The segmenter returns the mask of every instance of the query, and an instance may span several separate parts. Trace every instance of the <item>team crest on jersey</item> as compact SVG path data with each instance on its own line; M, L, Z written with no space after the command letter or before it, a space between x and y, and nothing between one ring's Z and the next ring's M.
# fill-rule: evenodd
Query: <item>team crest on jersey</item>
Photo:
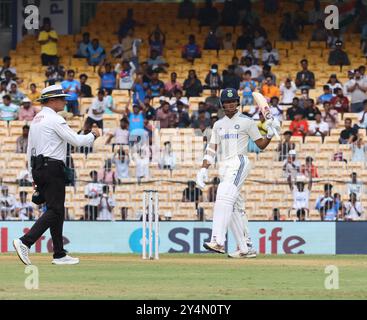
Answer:
M240 127L240 126L241 125L237 124L233 127L238 130Z

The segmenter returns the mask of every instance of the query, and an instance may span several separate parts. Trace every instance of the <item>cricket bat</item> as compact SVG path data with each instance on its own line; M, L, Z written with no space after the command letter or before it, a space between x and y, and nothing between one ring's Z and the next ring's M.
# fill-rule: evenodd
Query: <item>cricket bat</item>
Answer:
M253 92L252 95L256 104L257 104L260 109L261 112L266 120L273 120L274 118L271 112L270 108L266 99L261 93L257 92ZM278 132L274 131L274 133L278 140L279 139L280 139Z

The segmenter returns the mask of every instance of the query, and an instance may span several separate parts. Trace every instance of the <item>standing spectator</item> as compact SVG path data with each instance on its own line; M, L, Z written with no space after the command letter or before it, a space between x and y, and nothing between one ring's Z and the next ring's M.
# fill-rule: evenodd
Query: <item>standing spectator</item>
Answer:
M148 138L143 138L140 142L134 143L131 151L133 159L136 165L136 171L135 175L138 180L139 181L144 178L149 178L150 174L150 168L149 168L151 152L150 151L149 145L147 141L143 141Z
M226 33L224 38L222 42L222 46L223 50L234 50L235 48L235 44L233 40L232 33Z
M238 90L240 86L241 78L235 73L235 69L234 65L230 65L228 68L228 70L223 71L223 88L233 88L237 90Z
M277 49L272 48L271 42L269 41L268 40L265 44L264 51L263 49L262 56L262 61L264 65L266 64L271 66L276 65L278 65L279 61L279 54Z
M133 92L133 103L135 104L139 104L141 100L142 101L145 101L146 97L147 98L149 103L151 97L147 96L147 92L146 91L148 86L148 82L144 82L144 77L142 73L137 73L131 89ZM121 79L120 81L120 87L121 85ZM150 80L151 79L147 80L150 81Z
M295 115L301 113L299 114L304 114L304 113L303 109L299 106L299 101L298 97L294 97L292 102L292 106L288 108L286 112L286 116L287 120L293 121L295 117Z
M367 99L367 80L362 78L360 73L358 69L357 68L354 72L354 78L346 82L345 85L346 90L350 93L351 97L351 107L350 105L351 112L356 113L361 112L363 109L363 101Z
M295 159L297 154L296 152L293 148L292 150L290 150L286 159L283 163L283 172L284 176L287 180L290 189L292 189L292 186L297 176L299 175L300 167L301 166L299 160Z
M74 54L74 58L86 58L88 57L88 53L87 49L90 44L90 33L88 32L84 32L82 36L82 40L78 42L77 47L77 52L75 56Z
M159 167L162 169L167 169L171 170L175 169L176 165L176 156L172 149L171 143L169 141L165 141L167 142L164 142L164 149L161 154L161 157L159 163Z
M192 33L189 37L188 44L185 45L182 50L182 58L183 58L192 63L193 63L196 58L201 58L201 51L199 45L196 44L195 36Z
M291 105L294 98L296 94L297 88L295 84L290 78L286 78L285 82L280 85L281 104L284 105Z
M275 96L270 99L270 110L274 118L278 119L279 122L282 122L283 120L283 110L282 106L279 105L279 98Z
M16 153L27 153L28 139L29 131L29 127L28 125L24 125L22 128L22 135L16 139Z
M176 72L172 72L170 76L170 80L165 83L165 96L172 97L173 97L176 90L182 90L182 84L177 81L177 74Z
M3 98L3 104L0 104L0 120L5 121L11 121L16 120L18 119L18 115L19 107L16 105L12 103L11 98L9 95L5 95Z
M126 114L128 119L129 125L129 134L133 133L135 130L139 130L144 129L144 116L138 105L134 104L133 103L132 109L133 107L133 112L129 112L131 111L127 108L126 109Z
M123 60L121 64L119 62L115 67L115 72L117 73L119 81L119 89L126 89L128 90L133 89L134 85L134 78L133 78L136 68L134 64L135 63L130 62L127 60ZM139 81L141 77L140 78L137 74L137 79L136 82L140 83L138 84L142 84L144 83ZM145 95L141 97L140 97L143 101ZM138 91L140 90L139 88Z
M104 184L115 185L116 185L116 180L115 173L112 169L112 159L106 159L105 162L104 166L98 173L98 181L99 181Z
M51 20L48 18L44 18L43 21L43 27L42 27L38 37L38 41L41 46L41 61L43 66L49 66L50 64L54 64L55 58L57 57L58 51L57 45L58 41L58 36L55 30L51 28Z
M22 121L32 121L34 117L37 113L36 109L32 106L31 105L31 100L27 97L25 97L22 101L21 106L22 104L22 106L19 111L19 120Z
M209 32L204 41L204 47L203 45L204 50L216 50L218 51L221 47L221 41L217 36L215 32L211 29L210 28Z
M117 74L112 68L112 67L111 63L105 62L104 67L105 71L102 71L102 65L99 66L98 70L98 74L101 80L100 85L100 89L105 90L109 90L111 93L116 87L116 78Z
M129 178L129 162L130 164L129 155L128 156L123 149L118 149L115 153L113 157L112 162L116 167L116 173L118 184L121 184L123 180Z
M269 102L272 97L280 97L280 91L278 87L274 84L271 77L269 75L264 82L262 84L260 91Z
M318 170L317 166L313 164L313 158L309 156L305 158L305 164L302 165L300 169L300 173L304 175L305 177L310 178L319 178Z
M326 43L328 36L328 34L324 26L323 20L317 20L316 23L315 28L312 33L311 41L323 41Z
M351 162L360 162L367 163L367 146L364 144L363 139L362 137L359 137L356 142L354 142L351 146L352 153Z
M33 212L34 212L32 203L27 201L28 192L24 191L20 191L19 193L19 197L20 201L18 201L15 205L15 215L18 219L22 221L29 220L34 220Z
M198 15L199 25L200 27L205 26L209 26L219 21L219 16L218 11L213 5L211 0L207 0L205 1L205 5L204 7L199 9Z
M45 82L45 86L48 85L53 85L57 82L62 82L64 79L65 75L65 71L64 66L60 65L59 63L59 59L57 56L54 60L54 64L50 64L47 68L45 74L46 78Z
M105 50L101 45L100 47L99 40L97 39L93 39L91 43L88 45L87 50L87 54L88 64L92 66L96 66L102 63L102 61L106 58L106 54Z
M180 19L188 19L190 23L191 21L195 16L196 14L195 2L194 4L191 0L182 0L179 5L177 18Z
M338 40L335 44L335 49L330 51L328 60L328 64L331 65L336 65L341 66L346 65L350 65L350 61L347 53L343 50L342 49L343 44L342 41Z
M130 8L127 10L127 14L125 18L121 20L118 32L118 36L121 38L125 38L128 34L129 30L130 30L136 27L134 26L138 26L142 25L142 24L135 20L133 16L134 16L134 12L132 8Z
M152 51L156 51L158 56L162 56L163 55L163 51L165 44L166 38L165 34L161 31L158 25L157 25L156 29L149 35L148 40L150 48L150 55L152 55Z
M67 79L61 83L61 85L65 93L69 95L66 99L67 112L72 112L74 116L80 114L79 111L79 105L78 98L80 91L80 82L74 79L75 75L75 74L74 70L68 70L67 73Z
M347 193L349 197L353 192L355 194L358 201L360 201L362 196L364 192L364 186L362 182L358 181L357 174L356 172L352 172L351 176L350 174L351 180L348 184L347 182Z
M346 112L349 112L349 101L347 97L345 95L344 97L343 90L340 88L336 88L336 94L330 101L330 103L332 107L337 113L341 113L342 115Z
M9 94L11 98L13 103L19 106L21 103L21 102L25 97L25 96L22 92L18 90L18 87L16 83L12 83L10 89Z
M357 141L357 131L356 129L352 127L352 119L348 118L347 117L344 121L344 124L345 128L341 131L339 141L340 144L350 144L356 141Z
M176 115L171 111L170 110L170 105L169 103L165 101L162 105L157 111L156 117L156 121L159 121L160 123L160 128L170 128L174 127L176 120Z
M188 73L188 78L184 81L183 88L185 90L185 94L187 98L194 97L198 97L201 95L202 91L202 86L201 81L197 78L196 71L191 69Z
M364 220L364 210L363 206L361 202L357 200L357 197L355 193L350 193L349 197L349 201L348 201L343 204L342 215L345 221L355 221Z
M150 99L148 98L147 97L144 101L144 103L140 102L140 106L142 110L145 120L151 121L150 120L156 121L156 109L150 105Z
M205 80L206 85L202 88L206 89L210 89L219 90L222 86L222 81L221 77L218 72L218 66L217 64L213 64L211 67L211 68L205 79Z
M285 13L283 19L283 20L280 26L279 31L281 39L285 41L293 41L298 39L297 31L297 27L293 21L290 13Z
M290 131L292 131L292 135L295 136L299 136L304 138L308 131L308 122L303 117L303 113L297 113L295 116L294 120L291 122L290 127Z
M324 195L320 195L317 199L316 202L315 209L319 211L321 220L324 221L333 221L337 220L338 213L340 205L340 204L339 200L333 198L332 191L333 186L329 183L328 183L324 185Z
M242 74L242 81L240 82L240 86L239 88L242 92L242 99L241 104L242 106L253 105L253 99L252 92L254 92L256 88L256 82L253 80L251 80L251 72L252 71L248 70Z
M310 121L312 121L316 120L316 116L318 113L321 117L321 113L318 107L314 104L314 100L312 99L307 99L306 102L304 112L305 118Z
M108 136L106 141L106 145L110 143L113 137L114 138L115 138L112 146L114 150L114 145L128 145L129 143L129 123L127 119L123 117L120 121L120 127L116 128L113 133L109 133L107 134Z
M295 149L295 145L292 141L291 143L292 132L290 131L285 131L283 135L283 139L280 141L276 150L278 153L278 161L283 161L287 159L288 155L290 150L294 150Z
M2 187L1 185L0 205L0 218L3 220L9 220L13 218L14 216L16 201L14 195L9 194L9 190L8 187L3 185Z
M151 79L148 85L148 89L152 90L151 91L151 95L152 97L156 97L163 96L164 94L164 83L159 79L159 75L157 72L153 72L151 76Z
M294 209L296 211L296 215L299 221L305 221L309 214L309 202L310 194L312 187L312 177L297 176L295 182L296 183L290 182L290 186L293 197L293 204L290 210ZM308 186L305 191L305 180L309 181L308 182Z
M80 97L86 97L88 98L93 97L92 92L92 90L90 86L86 83L88 79L88 76L84 73L79 76L80 84Z
M323 104L325 101L330 102L333 97L333 95L331 89L329 85L324 85L323 87L323 91L324 93L317 98L317 103L319 104Z
M315 78L314 73L308 70L308 62L306 59L302 59L301 62L302 70L297 73L296 78L296 86L300 89L304 89L302 88L309 89L314 88L315 84Z
M87 125L91 127L95 124L101 129L103 130L103 115L105 111L108 107L108 103L107 99L104 95L104 91L103 90L99 90L97 96L93 100L91 105L88 109L88 116L86 120Z
M110 221L114 220L113 214L113 210L116 205L116 203L113 197L114 196L110 196L109 187L108 185L104 185L102 188L102 194L99 201L98 208L98 215L97 220L101 220Z
M324 141L325 136L329 135L329 128L328 124L324 121L323 122L321 113L317 113L315 116L315 122L312 122L309 127L308 135L311 136L321 136L322 140L323 143Z

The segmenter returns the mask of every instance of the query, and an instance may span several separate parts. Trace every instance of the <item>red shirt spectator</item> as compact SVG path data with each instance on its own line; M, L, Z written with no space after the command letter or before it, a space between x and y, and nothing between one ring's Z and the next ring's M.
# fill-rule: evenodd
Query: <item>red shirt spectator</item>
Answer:
M160 128L171 128L175 126L176 121L176 117L175 113L171 112L169 109L170 106L168 102L164 102L162 106L162 107L157 110L156 119L158 121L160 121Z
M305 136L308 131L308 121L303 119L303 115L299 113L298 112L295 116L295 119L291 122L290 127L290 131L292 131L292 136L301 136L301 137Z
M331 104L338 113L344 113L349 111L349 102L348 98L343 95L343 90L339 88L337 90L337 95L333 97L330 101Z
M313 158L311 157L306 157L305 161L307 162L305 164L301 166L300 172L304 175L309 178L310 176L313 178L319 178L319 176L317 166L316 166L312 164L313 160Z

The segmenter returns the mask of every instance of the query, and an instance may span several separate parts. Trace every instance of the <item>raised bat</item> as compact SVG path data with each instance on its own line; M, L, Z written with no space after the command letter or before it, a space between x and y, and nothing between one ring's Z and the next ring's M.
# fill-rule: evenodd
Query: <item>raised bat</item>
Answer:
M257 104L260 109L261 112L266 120L274 120L274 118L271 112L270 108L266 99L261 93L257 92L253 92L252 95L256 104ZM278 140L279 139L280 139L278 132L277 133L274 129L274 133Z

